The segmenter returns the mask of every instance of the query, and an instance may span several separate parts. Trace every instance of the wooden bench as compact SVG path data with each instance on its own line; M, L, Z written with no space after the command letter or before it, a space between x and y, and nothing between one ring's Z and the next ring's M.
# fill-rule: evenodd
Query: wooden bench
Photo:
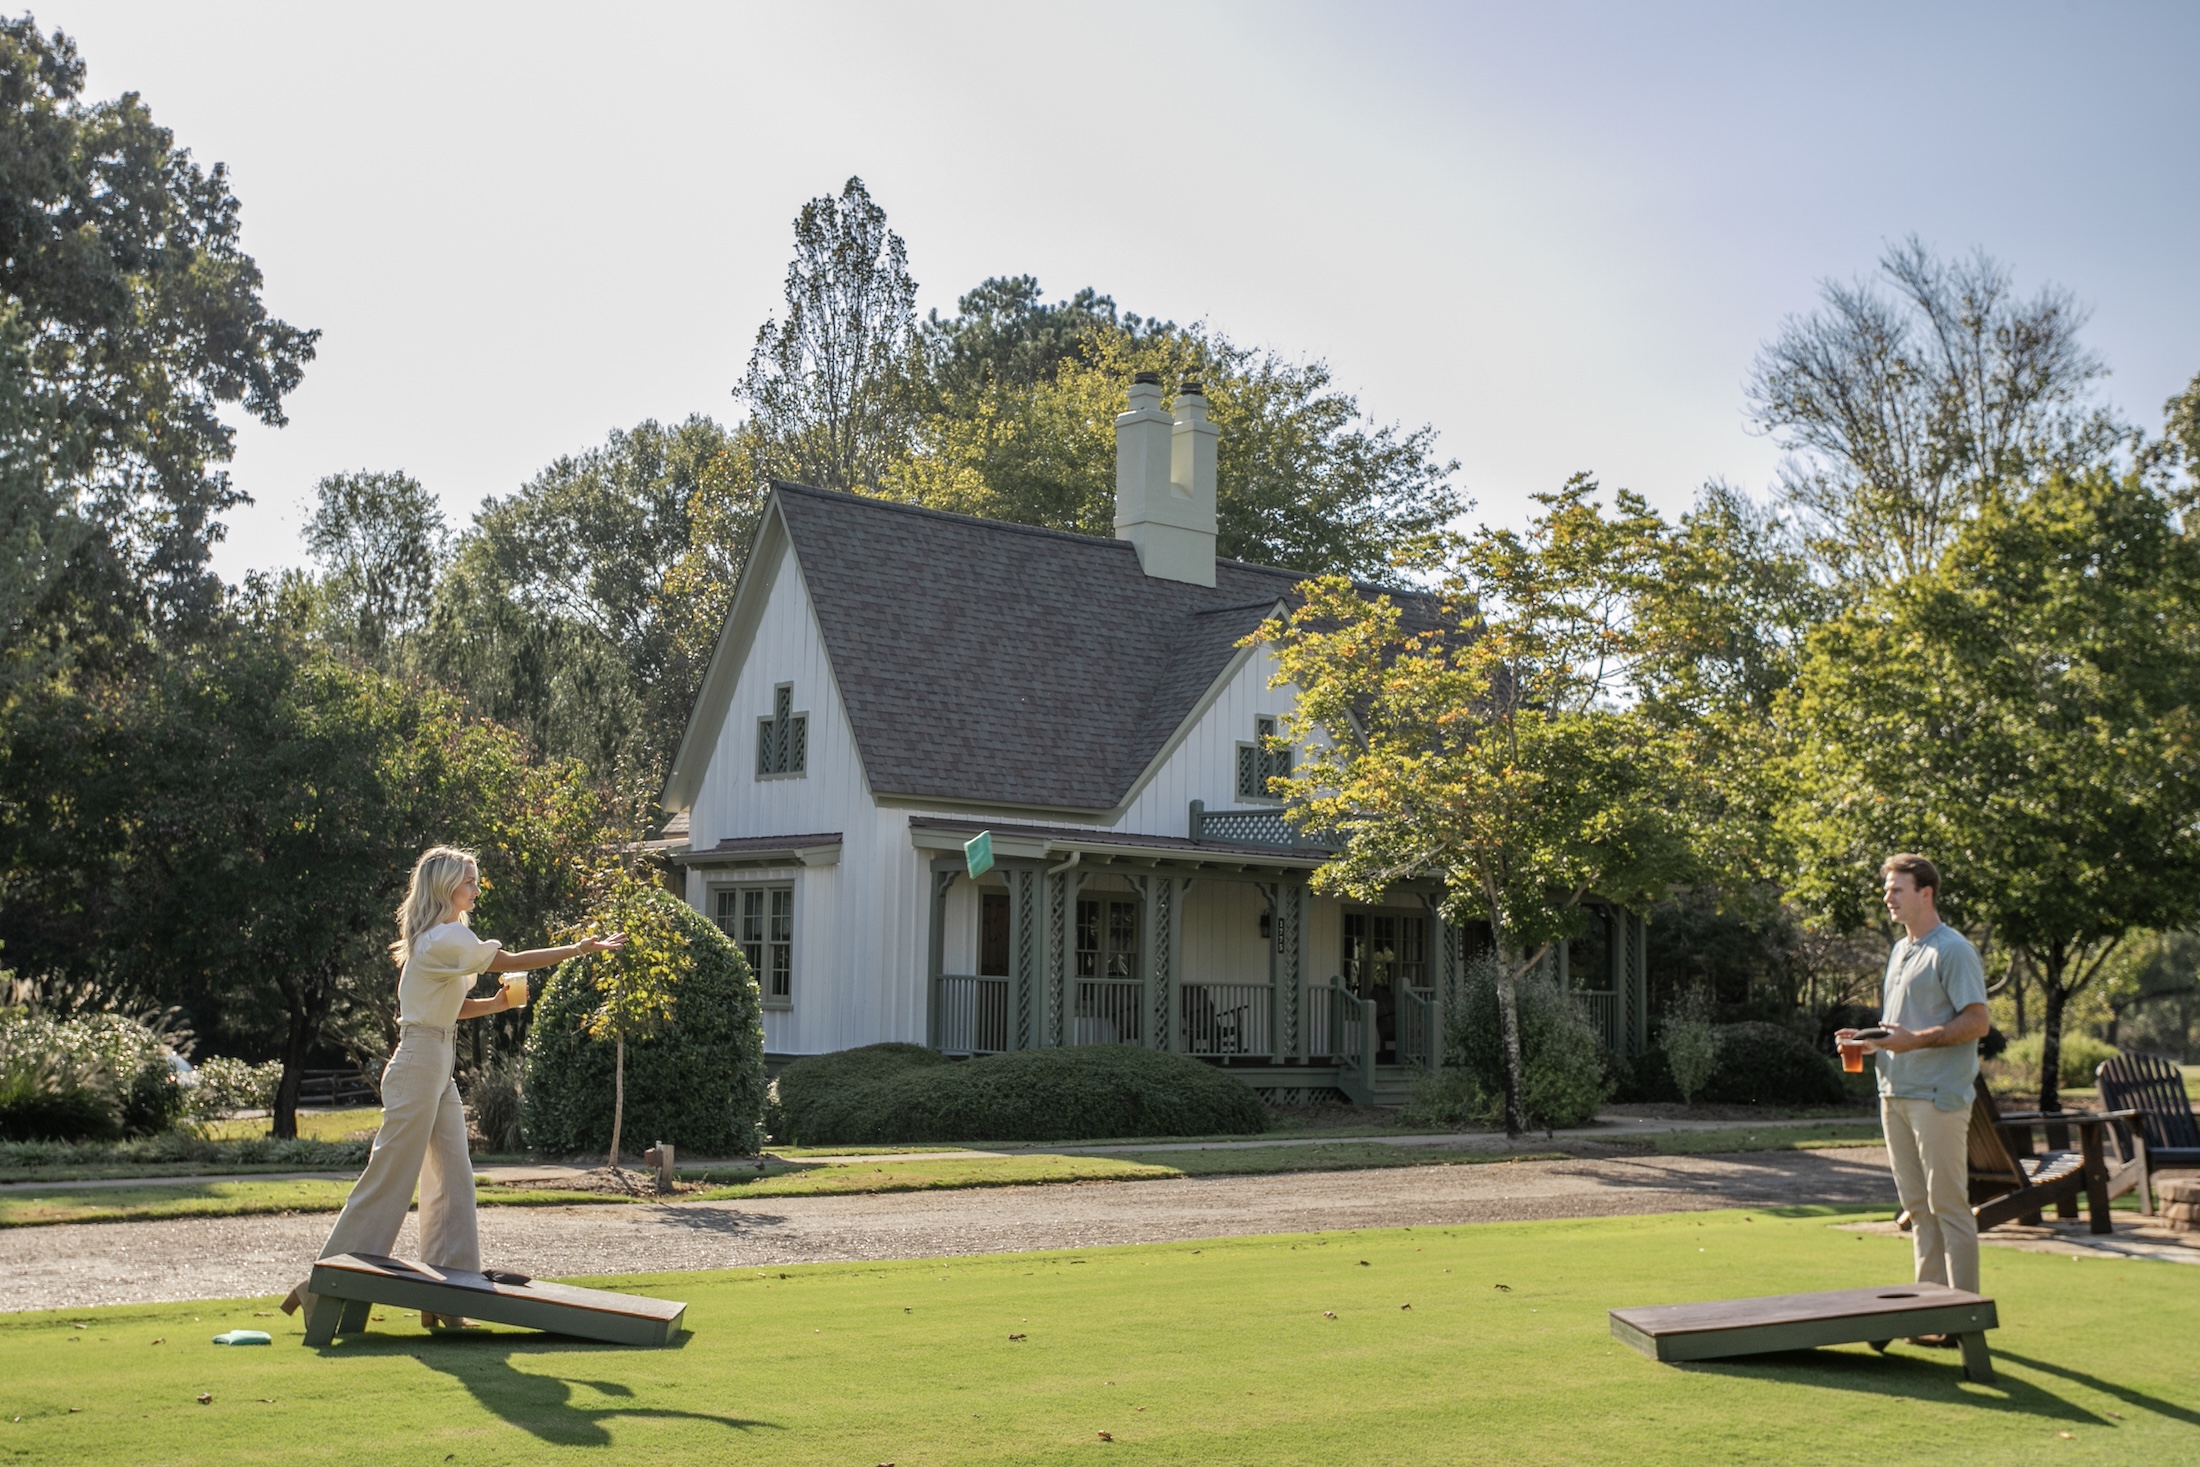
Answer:
M364 1333L374 1305L452 1315L620 1344L663 1346L678 1335L686 1304L531 1280L519 1274L449 1270L384 1256L344 1254L317 1261L307 1289L316 1296L305 1320L305 1345L327 1346L337 1336Z
M1661 1362L1684 1362L1857 1343L1883 1351L1895 1338L1935 1334L1953 1335L1959 1343L1966 1379L1990 1385L1994 1377L1984 1331L1999 1327L1995 1304L1990 1298L1934 1283L1610 1310L1612 1336Z

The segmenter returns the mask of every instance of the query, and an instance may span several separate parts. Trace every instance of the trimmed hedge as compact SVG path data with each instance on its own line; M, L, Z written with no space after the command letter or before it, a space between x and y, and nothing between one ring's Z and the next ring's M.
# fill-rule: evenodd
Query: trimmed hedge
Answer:
M650 905L649 919L671 922L686 940L685 967L677 983L672 1021L660 1034L626 1044L623 1149L637 1153L660 1139L693 1154L750 1155L758 1149L766 1092L758 985L739 951L714 924L669 893L648 887L632 899ZM533 1149L564 1155L607 1149L614 1112L615 1042L588 1036L585 1025L602 1001L594 980L596 958L561 963L540 990L526 1044L522 1130Z
M1266 1128L1265 1110L1249 1088L1201 1061L1135 1046L1119 1045L1029 1050L958 1062L911 1044L882 1044L795 1061L779 1075L772 1127L774 1140L787 1145L889 1144L919 1142L1043 1141L1257 1132Z

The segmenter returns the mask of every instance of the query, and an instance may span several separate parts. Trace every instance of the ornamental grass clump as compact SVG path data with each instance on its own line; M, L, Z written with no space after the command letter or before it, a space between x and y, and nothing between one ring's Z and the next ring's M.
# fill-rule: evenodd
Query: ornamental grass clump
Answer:
M787 1145L886 1144L914 1142L1037 1141L1255 1133L1266 1128L1265 1110L1249 1088L1214 1067L1183 1056L1127 1045L1037 1049L954 1062L914 1044L883 1044L796 1061L779 1076L772 1137Z

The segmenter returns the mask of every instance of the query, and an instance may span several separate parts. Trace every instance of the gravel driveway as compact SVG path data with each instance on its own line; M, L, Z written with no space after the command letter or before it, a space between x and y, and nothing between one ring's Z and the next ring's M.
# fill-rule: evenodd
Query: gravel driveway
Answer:
M1007 1188L710 1203L483 1209L480 1226L488 1263L548 1277L830 1261L895 1259L1345 1228L1530 1220L1799 1204L1893 1202L1884 1149L1839 1150L1411 1167L1357 1171L1066 1184ZM0 1232L0 1311L279 1294L301 1279L334 1219L321 1214L19 1228ZM415 1226L409 1221L397 1252L412 1251Z

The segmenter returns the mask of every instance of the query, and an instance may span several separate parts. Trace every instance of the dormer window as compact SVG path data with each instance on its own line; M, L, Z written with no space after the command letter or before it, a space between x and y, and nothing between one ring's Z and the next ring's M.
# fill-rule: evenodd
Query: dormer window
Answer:
M1278 742L1278 725L1275 717L1256 717L1256 737L1254 742L1237 744L1237 795L1239 799L1280 803L1283 797L1270 789L1270 780L1290 776L1292 752L1288 744Z
M807 714L792 710L792 683L782 683L775 688L772 716L757 719L757 778L801 776L806 773Z

